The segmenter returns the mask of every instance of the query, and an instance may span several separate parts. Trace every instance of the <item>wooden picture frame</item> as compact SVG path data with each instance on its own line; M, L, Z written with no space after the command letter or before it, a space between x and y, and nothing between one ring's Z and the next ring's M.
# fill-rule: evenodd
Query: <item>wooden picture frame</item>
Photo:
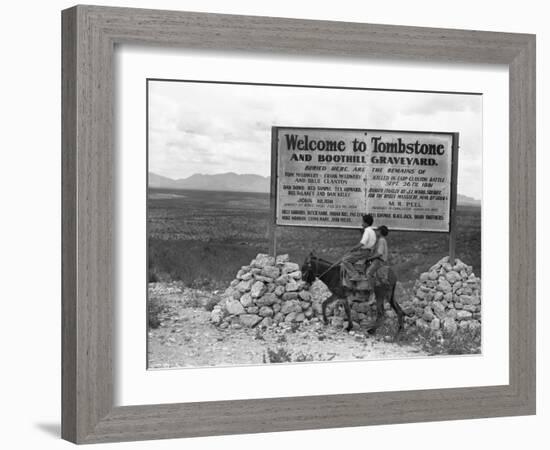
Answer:
M62 438L78 443L86 443L263 432L535 414L535 39L534 35L320 21L88 6L76 6L62 12L62 177L62 234ZM146 44L197 49L234 50L347 57L379 57L428 61L503 64L509 67L510 207L509 352L509 384L496 386L244 400L113 407L113 337L114 265L112 256L114 203L113 198L113 51L116 43Z

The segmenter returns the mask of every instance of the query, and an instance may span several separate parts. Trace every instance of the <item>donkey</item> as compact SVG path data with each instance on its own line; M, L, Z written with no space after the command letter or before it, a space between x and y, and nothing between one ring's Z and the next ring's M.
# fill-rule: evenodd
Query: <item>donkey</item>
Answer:
M351 317L350 298L354 292L354 290L345 286L342 279L341 269L340 264L334 264L328 261L315 256L311 252L302 265L302 280L311 285L316 279L320 279L329 289L332 295L322 303L322 309L323 319L326 325L328 322L326 311L327 307L334 302L339 301L343 304L346 314L348 322L347 331L351 330L353 326ZM377 315L375 321L367 328L368 334L374 334L379 326L381 326L385 319L384 301L388 300L391 306L397 315L398 323L398 333L403 330L403 319L404 313L394 297L397 278L394 271L388 266L383 266L375 273L374 293L376 300ZM371 291L360 291L364 300L368 300Z

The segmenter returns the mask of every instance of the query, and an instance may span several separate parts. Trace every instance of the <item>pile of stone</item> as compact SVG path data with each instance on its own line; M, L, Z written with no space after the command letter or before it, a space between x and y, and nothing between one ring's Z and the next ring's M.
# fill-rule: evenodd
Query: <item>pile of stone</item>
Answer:
M233 327L267 327L278 324L308 323L321 313L321 302L329 295L326 290L321 289L315 284L310 291L303 280L299 264L290 261L287 254L275 257L265 254L259 254L247 265L241 267L233 281L222 295L222 300L212 309L210 321L221 328Z
M472 267L455 258L454 264L449 264L449 258L445 257L435 264L426 272L421 274L414 287L414 298L410 301L401 302L401 306L407 316L405 320L406 325L436 331L440 330L453 335L459 330L475 330L481 327L481 281L473 272Z
M377 311L376 308L376 300L373 294L367 299L358 294L357 296L351 298L350 310L352 322L355 328L362 328L369 327L376 318ZM348 324L344 307L335 303L327 308L327 317L331 325L336 328L346 328ZM388 302L385 302L384 306L386 318L395 318L396 314L391 308Z

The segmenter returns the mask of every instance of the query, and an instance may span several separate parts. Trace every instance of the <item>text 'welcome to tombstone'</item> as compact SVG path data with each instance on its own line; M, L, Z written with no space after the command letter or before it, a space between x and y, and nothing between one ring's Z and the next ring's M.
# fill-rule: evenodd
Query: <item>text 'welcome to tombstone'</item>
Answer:
M276 225L286 225L360 228L362 214L369 213L373 215L376 225L384 224L391 229L449 232L451 195L454 189L452 175L454 133L377 130L299 128L273 127L273 135L275 155L273 173L276 177Z

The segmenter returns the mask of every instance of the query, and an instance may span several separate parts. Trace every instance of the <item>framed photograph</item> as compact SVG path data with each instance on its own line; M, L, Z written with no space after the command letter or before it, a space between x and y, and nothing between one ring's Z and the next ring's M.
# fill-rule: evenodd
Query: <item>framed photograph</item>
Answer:
M66 440L83 443L202 436L531 414L535 413L535 43L533 35L87 6L76 6L63 12L63 248L62 435Z

